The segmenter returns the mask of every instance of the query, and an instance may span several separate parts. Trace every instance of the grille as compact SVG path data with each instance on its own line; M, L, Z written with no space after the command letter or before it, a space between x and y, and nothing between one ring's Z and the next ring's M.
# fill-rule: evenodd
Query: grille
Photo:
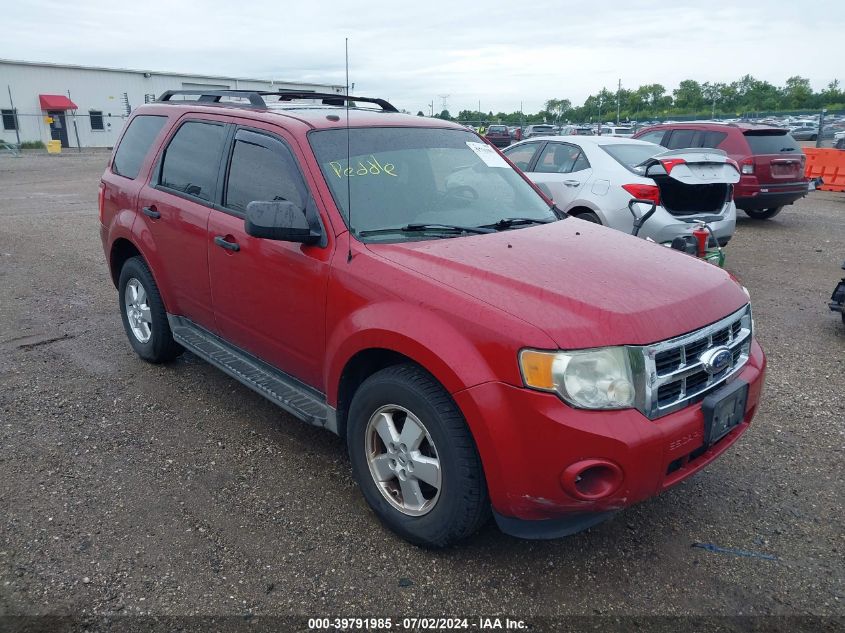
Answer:
M752 336L751 307L747 304L744 308L717 322L688 334L642 348L644 355L646 375L642 411L652 419L660 417L704 398L706 394L720 386L743 367L748 360ZM701 354L719 347L725 347L731 352L731 360L727 367L714 374L708 372L701 361Z

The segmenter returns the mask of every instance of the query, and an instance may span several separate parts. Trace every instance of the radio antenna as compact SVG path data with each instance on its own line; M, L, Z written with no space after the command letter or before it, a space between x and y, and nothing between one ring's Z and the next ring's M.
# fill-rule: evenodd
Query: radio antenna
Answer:
M350 151L349 96L349 67L348 44L348 36L345 40L345 62L346 84L346 95L347 97L345 101L346 117L347 171L351 166ZM352 217L351 184L351 178L349 173L345 173L346 177L347 191L347 203L348 243L347 262L351 262L352 257L351 242L351 235L353 230Z

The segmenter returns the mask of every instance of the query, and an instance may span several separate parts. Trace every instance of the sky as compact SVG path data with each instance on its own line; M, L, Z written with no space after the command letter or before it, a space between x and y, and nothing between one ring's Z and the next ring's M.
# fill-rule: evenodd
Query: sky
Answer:
M414 2L359 0L295 2L288 0L144 0L132 2L101 0L4 2L0 58L10 59L344 85L344 39L349 38L350 82L355 84L354 94L382 97L411 112L449 109L453 115L464 109L500 112L537 112L549 98L568 98L576 105L605 87L614 91L620 78L624 88L659 82L670 91L683 79L730 82L747 73L781 86L793 74L809 78L815 91L837 78L845 84L845 35L842 0L817 0L808 4L782 0L674 0L667 2L632 0L599 3L560 1L463 3L453 0Z

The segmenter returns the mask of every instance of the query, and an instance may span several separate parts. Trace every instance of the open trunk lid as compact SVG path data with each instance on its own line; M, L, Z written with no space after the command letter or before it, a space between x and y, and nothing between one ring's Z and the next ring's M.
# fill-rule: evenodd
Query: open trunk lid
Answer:
M691 148L664 152L645 161L638 166L637 171L654 180L660 190L661 205L672 215L690 215L703 213L720 214L732 196L732 186L740 180L740 173L734 161L729 158L725 152L715 149L698 149Z

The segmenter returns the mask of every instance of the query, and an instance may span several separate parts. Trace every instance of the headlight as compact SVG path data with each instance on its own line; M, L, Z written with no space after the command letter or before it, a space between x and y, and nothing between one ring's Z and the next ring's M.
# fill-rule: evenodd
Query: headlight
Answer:
M524 383L527 387L557 393L566 401L576 407L595 409L617 409L634 407L635 391L628 351L625 347L609 347L596 349L565 352L551 352L531 350L521 350L519 360Z

